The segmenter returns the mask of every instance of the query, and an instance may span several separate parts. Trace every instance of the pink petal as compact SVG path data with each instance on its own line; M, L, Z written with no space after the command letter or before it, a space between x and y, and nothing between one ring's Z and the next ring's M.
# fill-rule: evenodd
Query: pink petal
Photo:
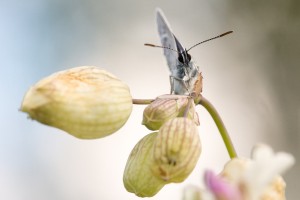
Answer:
M214 172L207 170L204 175L205 183L207 187L215 196L218 200L241 200L241 196L237 186L235 187L232 185L231 185L223 179L220 177L214 174Z

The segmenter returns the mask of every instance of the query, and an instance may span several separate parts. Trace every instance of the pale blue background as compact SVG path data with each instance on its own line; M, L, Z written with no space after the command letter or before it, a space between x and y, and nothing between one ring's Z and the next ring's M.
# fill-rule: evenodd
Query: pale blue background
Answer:
M79 140L61 131L27 119L26 114L19 112L23 96L30 86L42 78L56 71L83 65L95 65L113 73L129 85L134 98L150 98L169 92L168 70L161 50L142 46L145 42L159 44L154 18L154 8L158 6L163 9L176 35L186 47L229 30L235 30L234 34L202 45L190 51L204 75L204 96L212 101L222 116L240 155L249 156L251 148L255 143L264 142L270 144L275 150L292 152L299 159L300 124L299 61L299 36L300 18L298 1L246 1L228 0L198 1L194 0L182 1L145 1L131 0L127 1L59 0L30 0L26 1L2 0L0 4L0 88L1 92L0 133L0 199L12 200L91 200L138 199L123 188L122 175L128 155L136 142L149 131L141 125L143 106L136 106L127 124L114 135L99 140L87 141ZM228 157L217 130L210 117L204 109L198 108L201 124L200 131L203 147L203 152L196 169L189 179L182 184L167 185L154 199L180 199L183 187L191 183L201 184L201 174L205 168L212 168L217 172L221 170ZM288 199L297 199L299 193L300 165L298 164L286 174Z

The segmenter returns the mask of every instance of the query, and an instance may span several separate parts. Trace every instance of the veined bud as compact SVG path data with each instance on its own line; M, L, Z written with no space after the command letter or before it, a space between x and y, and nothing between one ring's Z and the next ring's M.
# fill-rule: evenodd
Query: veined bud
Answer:
M142 124L146 126L148 129L153 130L157 130L167 121L174 118L183 116L185 110L187 106L189 101L189 97L185 96L175 95L162 95L157 98L150 104L145 108L143 115L143 120ZM195 105L193 101L192 105L190 109L189 108L188 118L193 119L196 124L199 125L199 121L198 116L195 110Z
M123 178L123 182L125 187L128 192L134 193L138 196L143 197L150 197L155 195L166 183L152 174L150 166L153 164L153 144L158 133L156 132L147 135L138 142L132 151L128 159L124 172Z
M92 66L83 66L61 71L43 79L28 90L23 100L21 107L21 111L28 113L31 118L47 125L61 129L76 137L83 139L91 139L104 137L116 131L123 126L129 117L132 109L132 98L128 86L121 81L116 77L108 72Z
M192 171L196 165L201 152L201 145L197 127L193 121L187 118L179 117L181 118L175 118L168 121L161 127L157 136L155 140L154 147L154 158L155 164L153 164L152 169L153 174L163 180L169 183L172 182L181 182L185 180Z

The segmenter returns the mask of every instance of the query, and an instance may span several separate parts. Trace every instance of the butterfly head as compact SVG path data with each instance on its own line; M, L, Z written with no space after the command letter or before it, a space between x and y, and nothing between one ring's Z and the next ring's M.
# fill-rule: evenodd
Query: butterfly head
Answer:
M178 53L178 59L181 63L189 65L187 64L189 63L191 59L191 55L186 52L188 51L185 50L183 51Z
M188 65L191 60L191 56L188 52L180 43L177 38L173 35L174 36L177 49L178 55L178 60L182 63Z

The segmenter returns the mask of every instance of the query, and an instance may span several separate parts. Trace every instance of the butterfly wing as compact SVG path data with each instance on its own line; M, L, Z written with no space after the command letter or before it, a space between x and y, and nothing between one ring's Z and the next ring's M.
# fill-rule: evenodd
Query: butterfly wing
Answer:
M173 34L170 27L168 22L165 17L161 9L157 8L156 11L156 18L158 30L162 46L170 48L170 49L163 48L165 49L163 49L165 57L166 57L167 63L168 64L171 75L176 75L178 62L178 53L174 51L170 50L171 49L177 50L176 42Z

